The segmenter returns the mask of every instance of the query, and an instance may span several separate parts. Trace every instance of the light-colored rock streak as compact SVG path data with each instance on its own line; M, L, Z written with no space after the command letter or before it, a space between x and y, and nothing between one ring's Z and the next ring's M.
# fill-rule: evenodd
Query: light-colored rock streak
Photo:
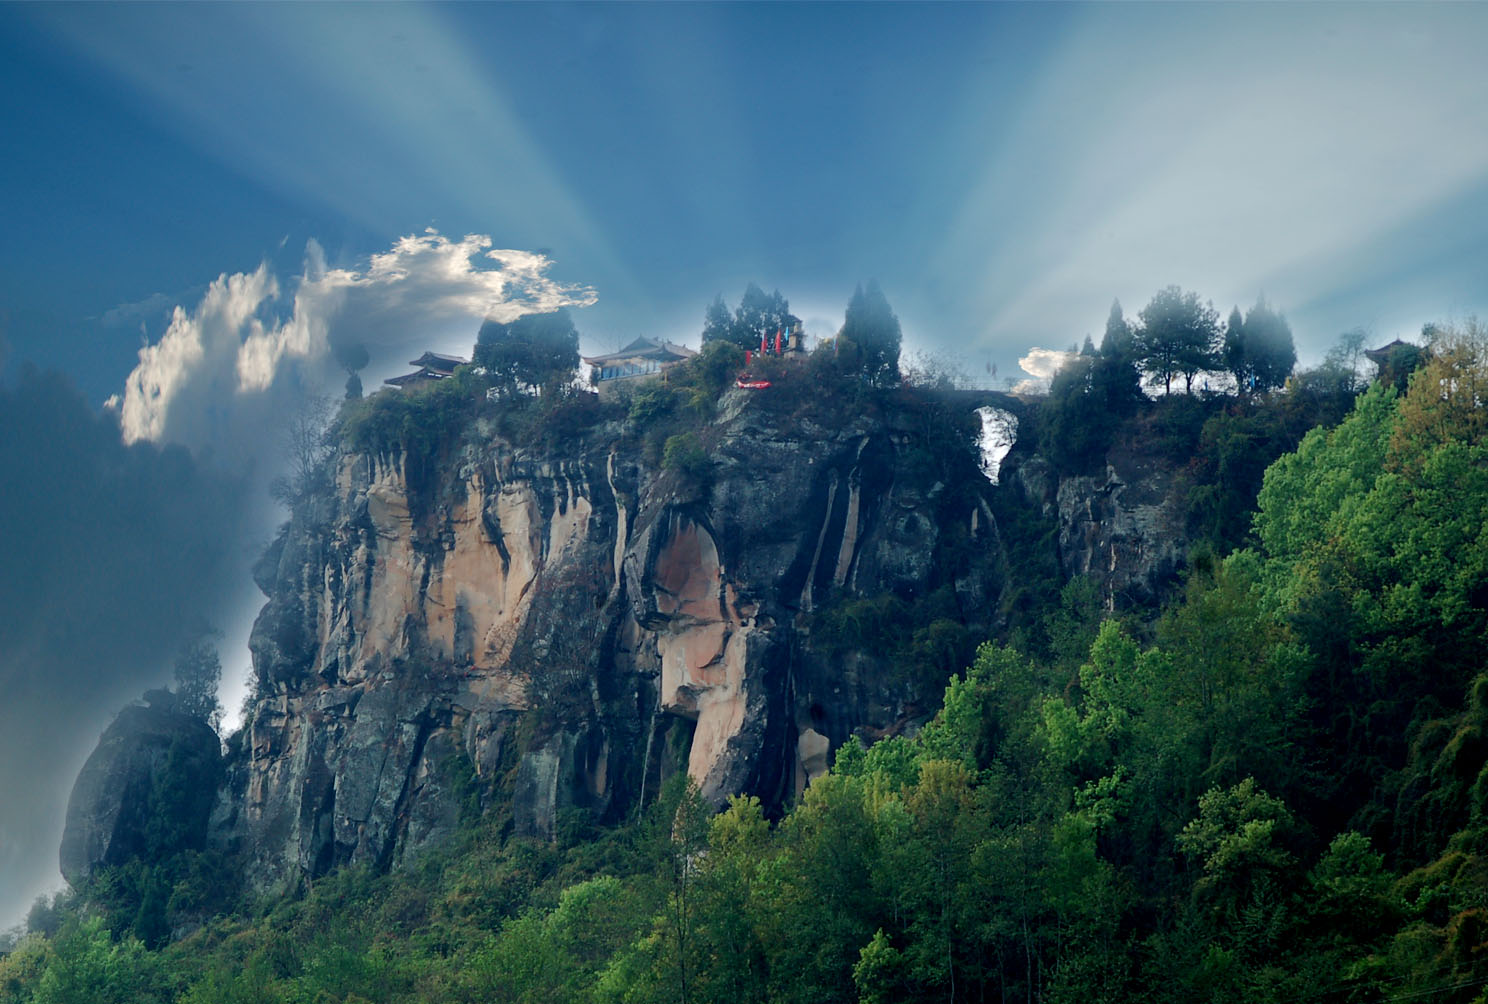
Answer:
M795 788L798 797L807 785L825 774L828 769L828 757L830 750L830 741L828 737L808 727L800 733L797 742L797 754Z
M984 405L975 410L981 421L981 431L979 439L982 472L993 485L998 484L1001 464L1015 442L1018 423L1016 416L1006 410Z
M621 586L623 571L623 557L628 535L627 513L621 496L615 485L614 476L615 453L611 451L607 456L606 467L606 475L611 495L615 502L616 516L616 529L613 553L614 590L617 595Z
M856 551L859 529L860 484L861 480L860 469L855 466L848 479L849 489L847 508L841 543L834 572L833 582L838 588L845 584Z
M821 527L819 531L813 555L804 584L800 602L801 609L806 612L812 611L812 589L818 565L833 512L838 481L834 478L828 482L828 492Z
M731 606L724 603L723 574L715 542L706 530L690 520L681 519L655 560L653 578L658 612L670 618L656 638L661 663L660 700L663 710L696 720L696 724L687 771L707 796L712 794L711 772L744 724L748 628Z

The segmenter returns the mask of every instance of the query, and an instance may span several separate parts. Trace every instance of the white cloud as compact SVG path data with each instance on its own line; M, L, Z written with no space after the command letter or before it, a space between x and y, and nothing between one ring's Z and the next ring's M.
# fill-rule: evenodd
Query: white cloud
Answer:
M1036 379L1048 381L1070 360L1078 356L1075 352L1034 347L1018 360L1019 367Z
M159 342L140 348L139 363L127 378L119 414L126 442L183 438L169 435L173 416L177 428L185 434L187 422L195 417L184 414L190 405L206 407L225 390L221 362L235 358L244 331L259 306L278 293L277 283L263 264L251 274L222 275L210 285L198 306L190 313L180 306L175 306L168 329Z
M508 321L523 314L591 304L598 298L591 288L562 283L547 276L548 258L525 250L491 249L491 238L473 234L453 241L433 230L406 236L359 268L330 268L318 243L307 244L303 274L293 279L294 296L288 317L275 317L282 284L263 264L253 272L219 276L191 311L177 305L161 340L140 350L138 365L128 377L122 398L115 399L126 441L146 439L227 450L247 437L262 439L261 422L282 410L288 399L329 387L336 372L329 358L334 344L364 344L375 368L426 344L437 333L459 324L468 346L482 317Z

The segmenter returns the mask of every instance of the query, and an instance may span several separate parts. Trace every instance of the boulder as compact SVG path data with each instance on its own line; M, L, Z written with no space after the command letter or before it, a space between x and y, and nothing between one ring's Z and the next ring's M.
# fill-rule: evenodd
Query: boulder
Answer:
M147 695L148 704L125 707L105 731L78 776L70 796L60 851L61 873L72 886L80 885L100 866L121 864L138 856L152 860L174 851L202 846L220 774L220 745L216 733L203 721L177 710L170 694L157 690Z

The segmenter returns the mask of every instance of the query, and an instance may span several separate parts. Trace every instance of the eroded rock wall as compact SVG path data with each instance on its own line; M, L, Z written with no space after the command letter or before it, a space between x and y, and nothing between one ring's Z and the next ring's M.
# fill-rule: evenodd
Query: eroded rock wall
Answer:
M735 391L703 431L715 468L702 484L648 465L634 431L617 422L593 430L558 453L525 449L473 428L428 483L410 483L402 456L343 453L334 461L334 485L304 501L256 571L269 600L252 633L257 695L214 822L216 839L244 855L252 881L263 887L355 861L383 866L450 831L473 784L492 811L509 811L516 832L550 838L570 808L613 821L633 812L669 770L685 768L712 801L749 791L778 808L830 763L831 752L854 732L885 735L933 707L882 653L825 654L811 644L812 616L834 603L891 592L910 601L947 586L977 637L992 633L1007 571L988 493L971 433L962 456L934 457L913 423L859 415L829 423L773 412ZM952 570L936 557L948 533L963 552Z
M1064 577L1089 576L1097 583L1108 609L1125 609L1157 599L1174 580L1185 563L1189 544L1181 499L1173 471L1169 465L1135 453L1111 454L1101 474L1059 476L1045 460L1037 455L1017 458L1014 482L1057 528L1058 556Z

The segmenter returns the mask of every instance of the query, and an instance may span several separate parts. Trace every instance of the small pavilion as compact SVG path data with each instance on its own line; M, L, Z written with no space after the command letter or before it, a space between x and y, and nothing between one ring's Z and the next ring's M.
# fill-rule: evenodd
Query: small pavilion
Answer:
M427 351L417 359L409 361L409 364L418 368L415 372L386 379L384 383L401 389L447 378L453 375L455 368L468 362L464 358Z

